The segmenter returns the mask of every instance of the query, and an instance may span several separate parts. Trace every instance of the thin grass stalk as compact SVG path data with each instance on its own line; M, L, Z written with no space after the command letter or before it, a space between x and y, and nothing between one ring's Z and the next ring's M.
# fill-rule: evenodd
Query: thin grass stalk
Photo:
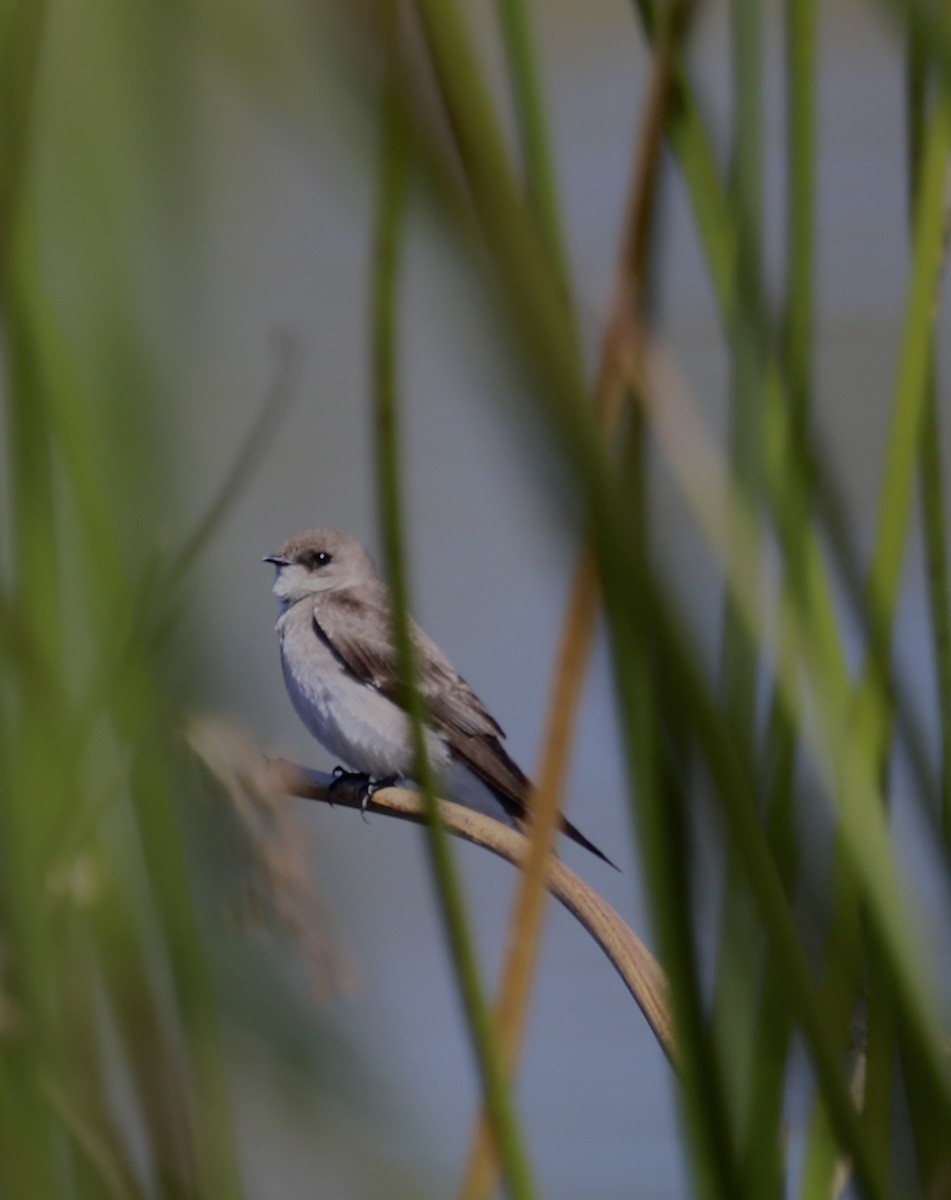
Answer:
M19 211L23 201L32 141L38 69L41 57L47 12L47 0L11 0L0 14L0 277L9 279L11 250L19 226Z
M894 1002L874 942L870 939L864 1052L865 1068L863 1119L872 1146L878 1149L884 1171L890 1169L892 1142L892 1115L898 1028ZM918 215L926 107L927 61L913 34L909 31L906 58L906 122L908 149L909 193L913 217ZM934 456L927 453L926 442L929 431L929 412L936 418L934 343L933 332L929 339L927 371L923 389L922 437L919 442L919 460L923 469L926 460L931 459L936 469L937 494L926 497L924 474L921 478L926 554L930 566L936 560L931 556L936 532L941 543L938 558L938 570L945 553L943 545L943 498L940 492L940 450L935 446ZM932 611L932 630L940 639L940 625L947 622L947 612L939 607L941 603L947 604L947 590L941 597L941 576L927 573ZM936 653L940 686L941 666ZM932 510L927 507L929 499L935 504Z
M762 470L762 353L758 327L765 321L759 287L762 229L762 135L761 124L762 100L761 60L763 39L760 0L732 0L731 9L734 143L729 204L745 234L737 247L737 303L730 332L732 378L730 416L730 456L736 484L747 497L752 512L757 512ZM724 701L738 738L750 747L754 740L758 665L756 648L727 594L722 645L722 676ZM741 536L735 530L731 541L737 569L754 581L760 576L760 538L749 539L749 529Z
M785 0L786 56L786 169L787 221L785 271L786 275L786 295L782 341L786 375L789 381L790 405L795 423L807 425L810 412L813 382L813 336L815 317L815 271L817 144L816 138L817 14L815 0Z
M951 660L951 637L945 516L937 393L937 370L934 336L932 329L920 454L920 497L926 568L926 581L936 675L940 745L940 816L946 847L951 846ZM908 28L906 38L906 110L910 214L918 212L924 133L928 106L929 84L933 77L928 47L913 27ZM932 1191L938 1191L948 1181L951 1164L947 1141L928 1119L931 1098L916 1084L923 1074L903 1038L900 1044L907 1102L912 1114L912 1129L921 1180L932 1181Z
M73 1157L38 1082L42 1071L55 1068L57 1036L54 1008L58 982L49 929L41 917L44 863L42 850L53 805L68 788L66 763L51 756L49 734L59 714L42 706L37 688L17 686L11 701L8 774L0 801L0 830L5 948L4 988L21 1025L20 1036L4 1039L0 1051L0 1100L7 1141L0 1176L11 1196L55 1195ZM4 257L0 265L0 312L6 344L6 404L10 462L8 508L15 571L12 605L43 676L59 682L63 631L57 571L58 540L55 513L55 472L49 429L39 392L38 351L22 307L31 221L24 207L33 75L7 60L12 77L4 81L5 145L11 156L3 179L2 214L11 223L1 231Z
M891 1179L893 1154L893 1113L895 1094L898 1025L895 999L886 966L875 942L871 938L868 950L867 1003L864 1025L864 1046L860 1043L856 1051L857 1058L864 1058L864 1083L862 1099L862 1120L871 1152L878 1157L880 1171L884 1179Z
M875 546L868 581L872 612L886 625L890 625L896 605L913 495L913 485L925 411L934 314L944 256L946 220L946 188L948 153L951 146L951 84L939 88L925 133L913 237L912 271L907 295L901 357L894 395L892 421L887 442L889 449L880 499Z
M592 548L586 543L576 568L564 622L552 689L537 790L533 800L532 848L515 905L512 937L503 975L498 1008L499 1029L508 1069L512 1070L526 1015L541 928L546 863L560 810L569 753L599 606L599 588ZM651 221L660 180L662 136L670 93L670 68L675 44L685 33L692 4L677 4L671 10L667 30L659 40L645 105L645 112L638 138L614 296L603 345L592 406L609 440L618 422L626 395L620 351L626 339L639 325L634 317L643 303L649 254ZM472 1149L462 1195L471 1198L488 1195L494 1178L484 1113Z
M544 915L549 860L554 846L579 703L598 610L597 578L592 554L585 552L574 579L555 668L538 786L533 796L529 852L517 891L499 994L494 1013L499 1047L506 1071L511 1077L519 1055L537 966ZM486 1111L481 1111L468 1155L467 1167L459 1193L462 1200L487 1200L495 1188L497 1165Z
M512 1073L517 1061L536 968L545 905L547 862L554 844L582 682L593 634L597 598L593 566L589 560L586 569L582 563L574 584L557 663L538 785L532 800L532 846L518 890L495 1015L498 1038L506 1071ZM572 293L553 165L528 11L522 0L496 0L520 138L529 206L557 277L577 343L577 328L573 318ZM489 1196L494 1189L497 1165L489 1132L488 1115L483 1109L477 1121L459 1194L468 1200Z
M473 47L471 36L454 0L414 0L441 95L442 102L467 179L483 222L491 222L495 236L504 240L513 262L523 262L529 256L535 270L541 269L550 280L551 261L535 227L527 218L528 212L515 181L493 104ZM571 334L572 326L556 285L550 300L559 311L557 324L568 341L562 351L575 365L574 377L582 391L577 345ZM506 221L508 213L518 212L518 222ZM527 232L530 240L526 243L520 239Z
M410 145L398 101L399 6L394 4L386 15L388 67L382 102L381 172L376 223L373 288L373 372L376 421L380 519L394 603L394 629L402 678L406 681L416 764L413 774L421 785L427 810L427 843L435 888L478 1067L484 1099L508 1194L513 1198L528 1198L535 1194L503 1068L501 1050L495 1039L466 917L462 891L454 868L447 834L441 821L424 734L425 713L417 684L408 609L408 590L401 512L396 371L397 343L397 284L404 225Z
M938 394L934 355L927 383L928 394L923 419L920 452L920 499L926 563L926 575L932 643L936 674L937 709L940 726L940 769L939 778L940 818L947 854L951 854L951 618L951 588L947 548L948 526L943 500L945 469L942 460L942 429L937 400Z
M942 0L877 0L877 6L892 15L906 33L914 36L920 45L925 47L937 74L946 85L951 84L951 20Z
M16 564L15 601L33 643L52 677L61 674L63 629L58 570L58 542L54 490L54 467L49 425L42 395L41 352L35 341L23 304L25 287L21 268L17 267L4 297L10 365L8 415L11 460L9 505L13 529L13 559Z
M947 527L944 498L940 419L937 398L937 366L932 332L926 387L925 409L920 447L920 499L926 568L926 582L936 680L940 735L940 761L939 788L941 823L947 848L951 851L951 592L946 541ZM929 77L927 49L913 30L909 29L907 36L906 69L906 101L908 140L909 199L912 214L917 210Z
M729 204L744 233L736 251L737 303L729 332L731 366L729 433L731 467L737 487L747 497L749 513L758 514L762 472L762 350L758 329L765 320L762 297L758 291L762 234L762 14L760 0L731 0L733 154L729 192ZM714 1003L714 1022L728 1084L733 1119L746 1141L752 1117L749 1090L752 1067L750 1028L754 1019L756 985L761 947L757 935L755 914L732 857L728 854L724 881ZM757 647L729 588L725 588L721 645L720 678L724 706L738 744L750 755L755 748L759 660ZM754 590L762 585L762 534L757 517L753 528L731 530L730 543L734 570L745 575Z
M42 847L48 814L45 804L37 804L34 787L41 789L39 798L54 801L65 789L61 764L51 759L44 730L55 713L40 709L29 689L21 689L9 736L11 753L0 811L0 833L3 845L3 878L2 901L5 946L3 982L6 1003L22 1026L20 1036L6 1039L0 1050L0 1100L8 1148L0 1167L5 1193L13 1197L57 1194L56 1151L61 1148L55 1121L37 1085L37 1065L50 1066L53 1056L52 1001L56 988L49 933L40 916L43 885ZM45 493L42 476L35 471L25 471L23 458L16 473L19 504L40 500ZM36 580L20 575L19 606L27 606ZM19 456L29 435L22 420L11 448ZM32 510L30 522L18 521L19 529L37 532L37 519L43 511L40 504ZM41 662L48 664L49 636L43 636ZM45 453L45 433L40 422L38 447ZM31 615L34 619L49 609L42 602ZM10 402L21 409L29 404L23 396Z
M951 1148L947 1135L947 1126L933 1121L933 1093L931 1088L921 1085L929 1073L927 1064L921 1061L921 1052L907 1035L904 1027L903 1014L898 1011L900 1064L905 1096L911 1116L911 1132L922 1193L930 1200L932 1196L945 1197L951 1184Z
M836 862L832 877L834 894L837 900L835 919L827 940L826 955L827 965L822 992L830 1038L839 1046L844 1071L858 1054L854 1041L856 1006L856 983L865 967L864 960L858 957L864 931L858 919L858 908L854 880L843 863ZM801 1200L824 1200L833 1193L844 1159L832 1126L832 1119L821 1095L821 1089L817 1089L818 1095L808 1122L800 1194ZM880 1170L883 1164L879 1146L870 1146L870 1152Z
M858 883L842 846L837 844L831 875L833 913L826 941L825 956L826 965L822 996L830 1039L838 1046L844 1066L856 1053L853 1036L857 1002L863 974L867 969L865 942L867 931L860 919L861 901ZM809 1120L799 1200L825 1200L832 1192L841 1161L841 1150L836 1142L828 1110L820 1094ZM878 1145L870 1149L880 1169L883 1161Z
M690 853L687 843L686 799L678 781L677 764L687 759L679 704L671 696L664 665L657 660L653 614L644 600L651 572L648 525L645 428L643 420L635 413L624 461L627 509L631 516L638 598L632 612L630 594L623 610L619 602L625 591L605 580L609 628L613 641L613 658L630 783L628 799L661 955L671 981L671 1003L680 1054L681 1086L679 1093L681 1111L691 1150L691 1166L699 1195L726 1199L739 1195L739 1174L721 1070L704 1011L693 922ZM657 714L658 703L663 714L664 730Z
M782 349L789 386L791 424L802 431L808 425L812 388L812 342L814 315L816 10L814 0L785 0L787 249L785 262L786 286ZM750 1196L780 1196L784 1171L781 1153L782 1114L792 1022L782 996L782 970L773 953L767 952L753 1047L753 1068L748 1135L744 1153L744 1180ZM766 733L766 827L779 875L787 894L791 895L797 864L795 828L795 778L797 728L785 708L778 683L774 681ZM795 654L786 619L786 604L780 603L779 672L790 673L795 670ZM808 521L808 510L799 519Z
M694 929L685 802L677 766L690 756L678 722L679 705L660 701L661 719L654 710L665 693L663 669L658 667L648 611L641 598L625 619L617 608L607 610L614 640L616 682L628 733L625 743L632 786L629 796L657 934L673 978L672 1001L681 1052L681 1109L692 1148L692 1166L699 1192L711 1196L735 1196L739 1179L721 1071L703 1009ZM619 322L611 342L615 370L621 372L628 355L638 362L644 350L644 305L651 225L663 132L673 94L673 66L694 9L690 3L672 5L665 11L656 41L654 70L646 106L640 162L622 258L622 286L614 306L622 315L629 308L629 320ZM630 518L636 588L652 572L647 473L647 445L641 407L634 405L621 470L628 482L621 501Z
M530 25L530 17L525 0L495 0L502 32L525 172L528 201L549 256L569 313L573 313L571 280L558 196L558 189L546 119L539 72Z
M793 1016L786 1001L783 967L773 949L767 946L752 1036L752 1064L750 1086L749 1121L741 1153L745 1194L754 1197L781 1197L785 1173L783 1146L783 1116L790 1043L793 1031ZM767 750L763 774L766 796L765 831L780 881L791 902L798 861L795 822L795 795L796 727L780 696L775 694L767 727ZM794 648L781 611L778 655L781 673L796 671Z

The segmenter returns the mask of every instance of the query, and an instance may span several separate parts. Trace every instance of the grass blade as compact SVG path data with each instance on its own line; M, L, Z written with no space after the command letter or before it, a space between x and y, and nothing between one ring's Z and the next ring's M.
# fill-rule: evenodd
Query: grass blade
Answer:
M380 518L394 602L394 621L401 673L407 684L408 706L414 736L415 775L422 787L427 813L427 841L433 878L481 1080L484 1100L508 1192L514 1200L534 1195L528 1164L518 1132L499 1047L495 1039L465 913L461 888L453 865L448 837L441 820L423 732L425 713L417 686L408 612L408 587L401 513L396 370L396 294L409 162L409 141L395 93L397 81L399 7L394 5L388 19L388 75L382 103L383 127L373 286L373 371L376 417Z

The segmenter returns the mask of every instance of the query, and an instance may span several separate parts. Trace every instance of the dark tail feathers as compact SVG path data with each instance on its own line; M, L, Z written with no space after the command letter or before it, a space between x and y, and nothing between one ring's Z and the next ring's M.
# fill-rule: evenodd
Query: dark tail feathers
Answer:
M615 870L620 872L620 868L597 847L589 840L572 824L566 818L562 817L561 822L561 829L570 839L593 854Z

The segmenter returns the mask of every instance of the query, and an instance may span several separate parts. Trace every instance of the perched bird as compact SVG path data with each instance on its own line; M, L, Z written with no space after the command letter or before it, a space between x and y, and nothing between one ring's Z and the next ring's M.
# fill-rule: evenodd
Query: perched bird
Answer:
M400 779L412 779L414 767L413 740L393 637L390 594L363 545L346 533L320 528L296 535L263 560L277 568L273 590L281 609L277 624L284 680L294 708L311 733L365 784L365 796ZM417 683L427 711L426 752L443 796L519 828L530 818L531 783L503 748L503 729L442 652L416 624L412 623ZM560 826L568 837L614 867L608 858L564 818Z

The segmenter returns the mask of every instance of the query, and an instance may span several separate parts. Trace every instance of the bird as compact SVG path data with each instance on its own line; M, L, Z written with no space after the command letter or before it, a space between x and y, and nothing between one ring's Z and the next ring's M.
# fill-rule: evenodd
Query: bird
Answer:
M262 560L276 568L272 591L281 607L276 625L284 680L293 708L312 735L344 765L335 769L335 779L359 778L365 803L374 791L402 780L413 781L416 753L394 638L391 594L364 546L347 532L316 527L293 536ZM425 708L424 734L427 758L444 796L523 831L530 822L531 783L504 747L505 734L497 721L440 648L410 619L417 687ZM615 869L616 865L563 816L560 827L567 837Z

